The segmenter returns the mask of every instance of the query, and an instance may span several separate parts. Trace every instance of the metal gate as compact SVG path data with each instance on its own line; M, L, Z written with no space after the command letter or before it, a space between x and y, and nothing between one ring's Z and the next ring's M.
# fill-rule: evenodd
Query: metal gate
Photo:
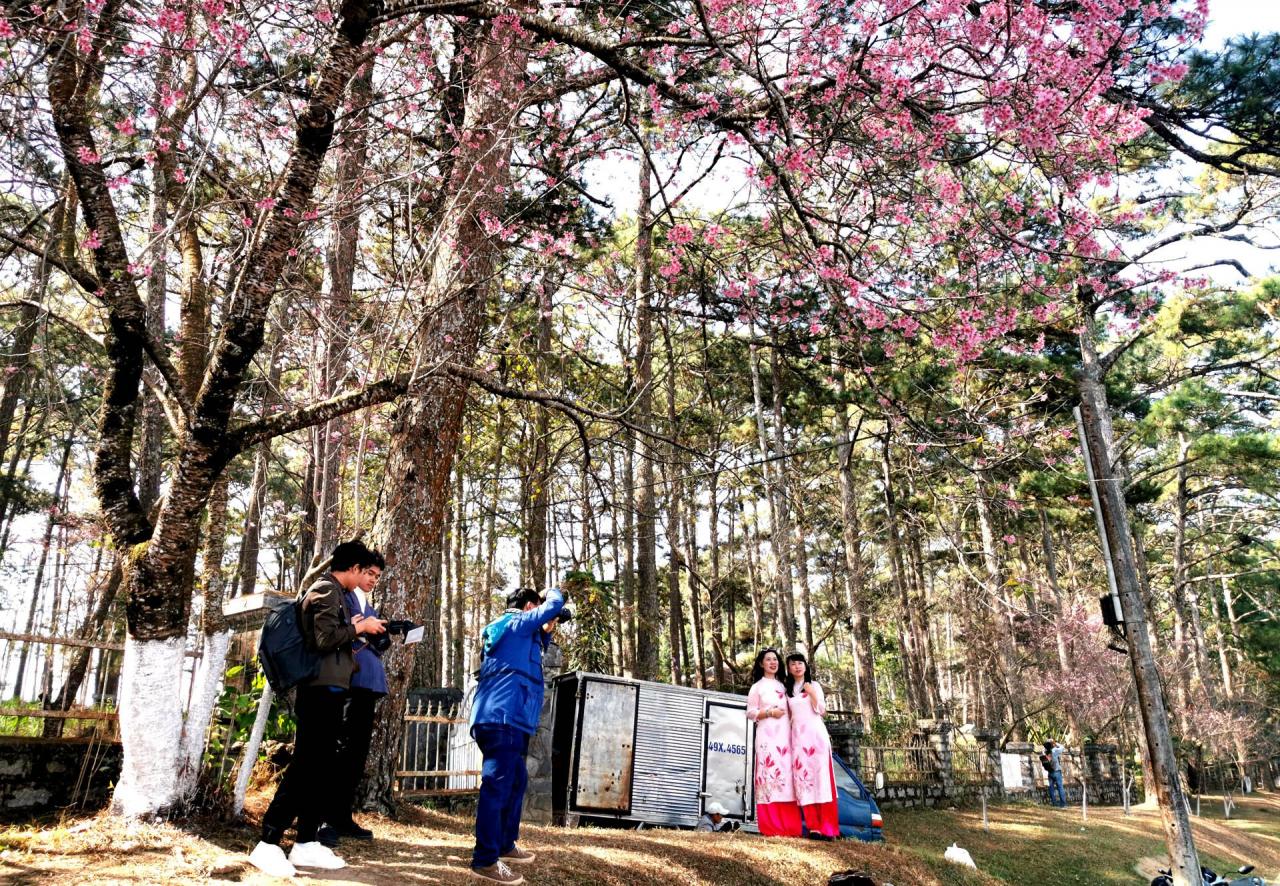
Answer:
M717 802L724 806L730 816L745 817L749 806L749 792L751 787L749 724L743 705L707 700L704 719L704 745L705 749L702 788L700 794L703 810L710 802Z

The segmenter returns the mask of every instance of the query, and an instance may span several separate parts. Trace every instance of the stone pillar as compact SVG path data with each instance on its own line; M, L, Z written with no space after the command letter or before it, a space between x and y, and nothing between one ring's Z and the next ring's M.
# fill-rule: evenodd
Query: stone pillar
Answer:
M923 733L936 756L938 765L938 779L939 789L935 791L926 791L925 805L933 805L933 800L956 796L953 764L951 738L952 724L943 718L939 720L917 720L919 730Z
M524 821L541 824L552 824L552 735L554 695L552 689L552 682L563 670L563 654L559 646L553 642L545 651L543 657L543 669L545 690L537 734L531 738L526 763L528 775L528 785L525 796L522 817Z
M831 740L833 752L842 759L862 779L860 746L864 735L864 728L860 717L854 718L831 719L827 721L827 730Z
M995 799L1002 798L1005 794L1002 771L1002 764L1000 743L1003 736L999 729L976 729L973 734L974 739L979 744L986 756L988 777L987 794L988 798Z

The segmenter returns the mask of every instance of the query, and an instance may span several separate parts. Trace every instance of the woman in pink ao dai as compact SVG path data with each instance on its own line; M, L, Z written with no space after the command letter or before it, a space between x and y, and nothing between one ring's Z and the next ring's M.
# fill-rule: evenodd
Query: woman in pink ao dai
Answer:
M761 834L767 836L800 836L802 831L800 813L793 786L793 763L790 720L784 684L777 677L782 662L776 650L766 648L757 657L752 672L753 684L748 695L747 717L756 723L754 747L755 755L754 792L757 822Z
M831 743L823 719L826 712L824 694L818 683L812 681L805 655L794 653L787 657L787 672L784 683L789 706L794 794L798 804L802 807L804 822L810 834L835 838L839 836L839 809L835 789Z

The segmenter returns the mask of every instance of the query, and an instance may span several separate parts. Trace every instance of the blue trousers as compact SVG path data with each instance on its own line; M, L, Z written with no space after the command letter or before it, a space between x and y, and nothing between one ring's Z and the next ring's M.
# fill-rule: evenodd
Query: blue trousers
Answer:
M527 785L526 755L530 738L528 734L510 726L494 724L479 724L474 727L473 733L483 757L482 776L477 808L476 843L471 867L478 868L487 867L498 861L500 855L513 849L518 838L524 796Z
M1062 773L1059 769L1048 773L1048 788L1050 803L1057 806L1066 806L1062 777ZM1058 800L1054 802L1054 793L1056 787Z

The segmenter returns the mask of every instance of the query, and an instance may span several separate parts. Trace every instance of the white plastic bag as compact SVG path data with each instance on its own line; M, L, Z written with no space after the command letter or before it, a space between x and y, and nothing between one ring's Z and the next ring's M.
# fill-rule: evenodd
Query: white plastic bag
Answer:
M969 867L976 870L976 865L968 851L953 843L944 853L944 859L951 862Z

